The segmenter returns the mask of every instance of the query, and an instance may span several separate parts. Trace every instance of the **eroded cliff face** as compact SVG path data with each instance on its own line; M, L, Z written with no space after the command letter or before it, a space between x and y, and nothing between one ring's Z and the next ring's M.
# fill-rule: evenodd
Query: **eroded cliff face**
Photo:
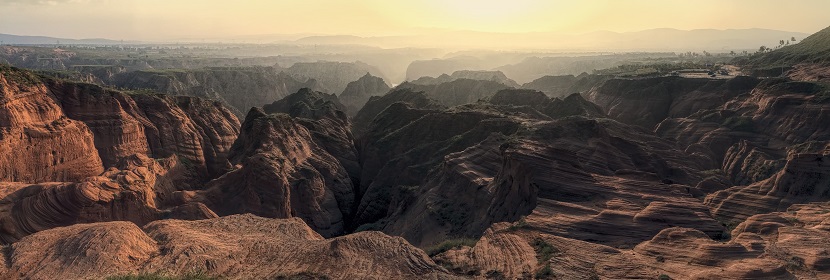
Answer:
M220 68L212 68L181 70L158 70L136 71L119 74L109 84L117 87L138 90L149 89L158 92L174 95L184 95L211 99L223 102L240 118L252 107L259 107L289 95L302 88L310 88L321 90L326 89L319 85L316 80L305 77L295 77L278 68L270 67L240 67Z
M218 102L192 97L163 95L159 94L131 94L102 88L96 85L47 80L46 82L53 96L57 99L69 118L81 121L90 127L95 137L95 146L103 162L105 168L111 167L125 157L135 154L142 154L157 158L165 158L175 155L190 164L198 182L203 182L223 174L231 167L227 160L226 154L239 132L239 122L233 113Z
M88 147L98 172L65 179L78 165L50 174L63 182L0 183L0 242L11 243L0 274L34 278L104 276L122 273L184 272L195 267L231 279L299 276L340 278L443 278L463 275L481 278L654 278L664 274L677 279L750 278L819 279L828 277L828 156L830 152L825 88L819 83L772 79L703 80L672 78L603 81L587 93L553 99L536 90L505 89L471 103L447 108L423 92L401 89L369 99L353 120L335 95L304 89L249 112L242 125L221 103L192 97L125 93L90 85L16 77L3 85L2 133L30 136L1 139L34 142L31 131L70 131L63 121L87 132L66 138L45 137L44 144ZM474 247L454 245L458 237L477 241ZM32 173L11 165L6 174ZM32 151L35 157L47 157L52 150ZM82 255L64 248L91 248ZM433 253L432 259L410 243Z
M252 109L246 118L239 137L231 149L229 159L238 168L207 184L205 191L195 193L195 200L204 202L221 215L241 213L253 213L261 216L282 218L299 217L306 221L313 229L325 236L329 237L343 234L350 225L356 197L353 181L358 172L357 156L345 113L337 108L342 108L335 96L303 89L285 99L266 106L264 111L258 108Z
M693 79L674 77L663 77L659 78L639 79L611 79L585 93L586 99L600 106L608 116L624 123L638 125L650 129L667 118L679 118L688 116L701 110L717 108L738 95L751 91L760 81L756 79L747 77L739 77L729 80Z
M37 182L78 180L90 176L97 175L103 171L102 162L95 148L93 133L85 123L68 118L47 87L41 82L40 78L26 71L2 66L0 70L0 152L0 181L33 183Z
M390 88L382 78L373 76L368 73L356 81L355 81L348 84L342 93L340 94L338 99L346 106L346 112L353 117L366 103L371 96L381 96L389 92Z
M173 183L177 162L175 158L159 162L142 155L136 155L122 159L117 168L111 168L98 176L91 176L75 182L59 183L43 183L30 185L18 183L2 183L3 195L0 201L0 241L6 244L14 242L28 235L48 229L82 223L90 223L106 221L128 221L141 225L168 216L189 219L196 219L216 217L210 210L185 212L188 208L196 205L162 209L176 187Z
M35 76L24 70L5 68L0 76L5 102L0 114L4 119L2 158L10 162L0 167L3 172L2 213L0 217L4 224L0 237L4 243L9 243L27 235L47 229L81 223L120 220L143 224L165 217L202 218L217 216L203 205L182 203L172 195L175 191L201 188L203 183L224 173L231 168L226 155L239 131L239 123L233 114L216 102L189 97L173 97L161 95L132 95L87 84L79 84Z

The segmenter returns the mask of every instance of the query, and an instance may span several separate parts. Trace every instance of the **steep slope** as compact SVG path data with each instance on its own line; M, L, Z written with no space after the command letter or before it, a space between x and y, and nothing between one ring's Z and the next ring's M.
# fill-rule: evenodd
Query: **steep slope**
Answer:
M595 87L612 78L611 76L597 75L591 75L584 73L577 76L570 75L556 76L545 76L532 81L521 86L524 89L531 89L541 91L550 97L565 97L575 93L583 93Z
M811 202L817 202L830 200L830 154L791 154L787 160L786 165L778 172L771 177L747 186L739 186L713 193L707 197L706 202L712 209L713 214L728 220L741 221L754 214L783 211L793 204Z
M758 54L751 57L745 63L754 68L776 67L785 66L791 66L804 63L825 65L830 64L830 26L805 38L796 44L789 45L768 53Z
M493 222L518 220L522 216L538 212L540 223L547 223L549 233L618 246L629 246L646 240L669 225L681 224L699 228L715 238L723 233L723 227L710 216L702 200L694 195L698 190L692 189L704 176L698 173L713 167L686 162L686 153L674 148L673 143L653 136L648 131L605 119L596 120L577 116L604 117L598 107L576 95L563 100L547 98L542 92L526 90L503 90L485 101L441 111L412 108L403 104L390 106L375 118L369 130L362 137L379 140L362 142L359 147L362 159L361 191L365 191L356 214L356 224L364 224L358 229L375 229L402 236L417 246L427 247L452 238L480 236ZM561 213L556 217L548 217L550 213Z
M82 122L68 118L42 81L29 72L0 65L0 152L0 181L33 182L76 180L101 173L103 169L101 159L95 149L93 132Z
M355 147L355 139L351 131L351 124L344 112L346 107L341 104L336 96L314 91L307 89L301 89L300 91L285 98L263 107L264 112L271 114L278 113L288 114L298 123L308 129L315 141L319 144L330 154L334 156L347 172L350 178L354 181L359 178L360 170L358 154Z
M463 78L435 84L419 84L406 82L396 87L396 89L408 89L414 91L424 92L428 97L436 100L442 104L449 107L477 102L479 100L491 96L497 92L506 89L510 87L495 81L477 80Z
M316 141L322 131L314 131L301 124L301 119L284 114L267 114L259 108L253 108L244 121L238 138L230 150L229 159L236 169L207 184L205 190L194 194L193 200L203 202L220 215L243 213L253 213L260 216L282 218L301 217L315 230L326 236L335 236L345 232L355 199L354 187L347 171L327 149L334 149L336 141ZM297 111L302 116L315 115L314 110L307 107L311 102L293 103L294 108L305 108L309 111L291 109L292 114ZM336 111L344 121L345 113ZM283 107L275 102L274 108Z
M372 96L380 96L389 92L390 88L383 79L367 73L367 74L359 79L348 84L344 90L339 96L339 100L346 106L346 112L353 116L361 109Z
M231 168L225 155L238 134L239 122L232 112L217 102L191 97L150 94L128 94L118 91L105 89L95 85L72 83L47 78L46 83L69 117L86 123L95 135L95 145L105 167L111 167L125 157L135 154L148 155L157 158L164 158L176 155L191 164L199 182L217 177Z
M356 137L360 138L362 134L366 133L374 119L382 112L395 103L406 103L416 108L433 109L439 109L445 107L437 101L428 97L422 92L416 92L406 89L393 90L386 95L371 97L364 106L355 116L352 120L354 125L352 130Z
M510 138L492 138L459 153L451 154L443 158L443 163L418 190L422 192L412 204L398 210L401 216L390 218L385 230L392 234L400 234L416 245L431 245L448 238L479 236L493 222L517 220L527 214L527 221L537 222L540 231L560 236L616 246L629 246L646 240L664 228L676 225L698 228L713 237L721 236L723 229L709 214L701 199L694 198L689 187L701 179L698 171L707 167L690 165L685 160L682 151L674 150L670 143L649 135L644 131L608 120L594 120L577 117L570 117L551 122L542 122L531 125Z
M0 223L3 227L0 231L0 242L7 244L33 233L57 227L69 226L74 224L107 221L128 221L141 225L165 217L174 217L192 219L208 218L217 216L209 210L191 211L194 206L197 210L200 206L195 204L171 206L171 195L177 188L174 181L181 168L176 158L169 159L161 162L139 155L124 159L117 168L111 168L99 176L89 177L76 182L58 183L46 183L30 185L15 183L0 183L3 189L0 207Z
M128 72L116 75L109 84L121 88L138 90L149 89L153 91L175 95L185 95L205 98L221 101L233 110L240 119L249 108L261 106L282 98L302 88L324 89L316 80L293 76L273 67L214 67L210 68L181 70L170 69L166 70L147 70Z
M321 88L315 88L313 89L333 93L340 93L344 91L349 83L357 80L368 73L376 77L387 78L376 67L359 61L353 62L340 62L319 61L315 62L298 62L285 69L285 72L299 79L313 79L319 82Z
M586 99L600 106L608 116L625 123L639 125L649 129L667 118L676 118L688 116L701 110L717 108L738 95L752 90L761 81L747 77L739 77L729 80L699 79L692 79L676 77L662 77L646 79L615 79L609 80L591 90L585 94Z
M331 239L324 239L312 230L300 219L271 219L247 215L237 215L200 221L167 220L150 223L142 229L131 223L115 222L78 225L45 231L23 239L10 247L6 275L17 275L24 279L84 278L88 277L99 278L110 276L143 273L158 273L181 275L194 271L206 271L209 276L236 279L324 278L329 279L451 279L450 275L420 250L406 243L403 239L376 232L359 233Z
M482 71L464 70L454 71L451 75L443 74L435 78L427 76L424 76L410 82L414 84L423 85L436 85L450 82L461 79L485 81L489 81L499 83L508 87L512 87L516 88L520 85L506 76L500 71Z

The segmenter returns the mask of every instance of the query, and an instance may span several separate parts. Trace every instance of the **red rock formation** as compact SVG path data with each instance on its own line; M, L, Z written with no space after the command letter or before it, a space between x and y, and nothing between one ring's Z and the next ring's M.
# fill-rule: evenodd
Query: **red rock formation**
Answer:
M198 193L194 200L202 201L221 215L241 213L253 213L261 216L282 218L295 217L303 218L311 227L325 236L340 235L345 231L347 214L351 213L354 201L354 188L346 171L336 158L315 140L309 130L289 116L282 114L265 114L260 108L255 108L250 111L243 124L241 133L231 149L229 158L238 168L207 184L205 191Z
M281 277L324 277L334 279L417 279L450 277L443 268L437 265L422 251L406 243L403 239L376 232L365 232L326 240L312 230L299 218L279 220L258 217L251 215L236 215L220 218L198 221L164 220L148 224L143 230L131 223L115 222L77 225L44 231L25 238L11 246L7 264L0 268L9 270L3 275L15 275L27 279L45 279L86 277L101 278L113 275L135 274L140 272L179 275L194 271L205 271L208 275L231 279L273 279Z
M102 163L93 143L93 134L84 123L67 118L58 104L50 94L47 88L41 83L39 78L26 71L3 66L0 70L0 181L37 182L76 180L89 176L94 176L103 171Z
M0 205L0 242L11 243L27 235L44 230L79 223L87 223L105 221L129 221L141 225L161 218L165 215L157 204L164 201L159 196L166 196L175 190L170 177L176 175L168 174L168 169L156 161L140 155L122 161L119 169L111 168L99 176L89 177L77 182L69 183L47 183L31 185L0 183L6 193L2 197ZM174 209L170 213L179 217L191 219L207 218L216 216L208 211L202 213L193 211L185 212L186 208Z
M775 175L765 180L746 186L737 186L711 194L706 198L706 202L712 209L713 214L727 220L739 221L755 214L786 210L791 204L830 200L830 155L814 154L792 154L788 159L786 165Z
M438 263L456 273L490 278L503 277L508 279L558 277L568 279L627 279L636 278L651 279L663 275L676 279L822 279L830 277L830 261L827 225L830 220L830 205L824 204L793 205L786 213L775 213L753 216L732 231L732 241L715 241L699 230L677 227L667 228L632 249L620 249L538 232L533 221L509 224L505 223L494 224L472 247L463 246L435 256Z

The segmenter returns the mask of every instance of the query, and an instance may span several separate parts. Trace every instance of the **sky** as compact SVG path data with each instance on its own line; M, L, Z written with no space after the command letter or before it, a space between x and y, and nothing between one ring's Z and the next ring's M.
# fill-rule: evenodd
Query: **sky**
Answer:
M0 33L19 35L35 35L78 39L87 38L104 38L120 40L170 40L194 38L221 38L273 34L336 34L366 36L409 35L448 30L465 30L509 33L548 32L575 34L599 31L630 32L656 28L695 29L731 29L760 28L809 33L813 33L830 25L830 0L625 0L357 0L65 0L0 0Z

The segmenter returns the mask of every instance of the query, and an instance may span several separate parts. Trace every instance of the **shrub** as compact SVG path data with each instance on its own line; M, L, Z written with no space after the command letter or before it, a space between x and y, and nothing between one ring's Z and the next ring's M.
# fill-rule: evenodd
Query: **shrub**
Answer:
M447 240L439 244L426 249L426 253L431 257L445 252L453 249L457 249L465 246L474 247L477 241L478 240L466 238L460 238L458 239L453 239Z
M158 272L150 273L128 274L126 275L112 276L105 278L108 280L215 280L220 278L208 276L205 272L199 271L193 271L177 276L171 276Z
M536 252L538 261L541 263L549 261L555 254L559 253L559 250L540 238L536 238L531 244Z
M553 272L550 266L550 264L546 264L545 266L536 272L534 278L537 279L546 279L552 276L553 274Z
M513 223L508 229L510 231L514 231L525 228L529 227L529 226L525 219L525 216L521 216L519 220Z
M331 279L327 276L322 274L311 272L305 271L299 273L288 275L280 275L273 278L273 279L278 280L326 280Z

